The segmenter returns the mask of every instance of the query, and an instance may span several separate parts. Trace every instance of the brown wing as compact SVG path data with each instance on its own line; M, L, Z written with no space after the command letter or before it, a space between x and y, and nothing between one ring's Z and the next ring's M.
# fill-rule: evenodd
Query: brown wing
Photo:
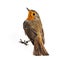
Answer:
M34 39L37 35L35 30L31 28L30 24L26 21L24 21L23 26L24 29L26 34L27 34L28 37L31 41L34 46Z

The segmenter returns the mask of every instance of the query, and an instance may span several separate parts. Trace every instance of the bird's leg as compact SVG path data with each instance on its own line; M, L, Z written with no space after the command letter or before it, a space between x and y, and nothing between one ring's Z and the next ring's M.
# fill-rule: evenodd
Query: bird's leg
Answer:
M23 44L28 45L27 43L31 40L25 41L26 40L22 41L22 40L21 38L19 42Z

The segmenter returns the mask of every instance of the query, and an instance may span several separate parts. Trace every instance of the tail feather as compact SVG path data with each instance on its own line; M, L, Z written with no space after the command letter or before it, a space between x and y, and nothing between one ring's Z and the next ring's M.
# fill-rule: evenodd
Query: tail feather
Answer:
M40 45L40 50L43 56L44 55L49 55L46 49L45 49L44 45L42 41L42 37L40 37L42 36L38 37L39 47Z
M34 43L34 49L33 54L37 56L41 56L40 48L37 40L35 40Z
M38 45L40 45L40 50L42 55L49 55L42 43Z
M41 39L41 37L38 37L34 42L34 55L39 55L37 56L41 55L45 56L49 55L45 48L43 43Z

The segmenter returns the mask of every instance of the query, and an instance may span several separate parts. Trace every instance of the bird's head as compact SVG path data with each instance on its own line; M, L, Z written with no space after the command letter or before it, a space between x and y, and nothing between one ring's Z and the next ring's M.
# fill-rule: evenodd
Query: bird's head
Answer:
M39 15L35 10L31 10L27 8L28 12L28 16L26 20L34 20L37 19L35 20L39 19Z

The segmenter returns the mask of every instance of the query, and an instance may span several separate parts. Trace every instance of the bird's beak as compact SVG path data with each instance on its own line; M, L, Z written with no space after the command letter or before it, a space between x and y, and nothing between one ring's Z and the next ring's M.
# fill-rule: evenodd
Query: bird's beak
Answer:
M29 11L30 11L28 8L26 9Z

